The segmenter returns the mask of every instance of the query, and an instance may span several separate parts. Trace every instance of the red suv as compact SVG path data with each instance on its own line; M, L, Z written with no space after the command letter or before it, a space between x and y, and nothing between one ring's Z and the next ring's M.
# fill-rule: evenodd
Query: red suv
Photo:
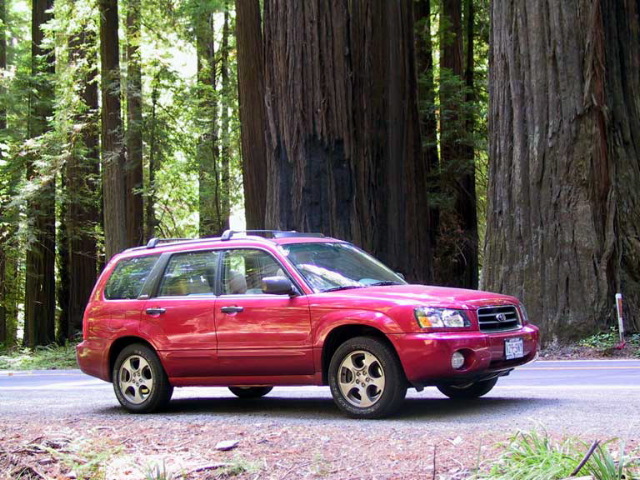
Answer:
M128 250L112 258L97 282L85 312L82 343L76 349L81 371L113 383L117 399L131 412L151 412L168 404L175 386L226 386L241 399L265 396L276 385L329 385L336 405L353 418L377 418L391 414L400 407L408 387L435 386L449 398L477 398L491 391L499 377L534 359L538 346L538 329L529 323L524 308L516 298L485 292L407 284L401 276L350 243L316 234L271 231L251 232L226 232L219 238L188 240L151 240L147 246Z

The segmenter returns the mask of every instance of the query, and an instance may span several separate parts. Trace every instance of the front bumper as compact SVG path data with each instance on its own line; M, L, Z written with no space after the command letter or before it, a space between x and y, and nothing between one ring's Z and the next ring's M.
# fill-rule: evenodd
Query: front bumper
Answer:
M399 355L408 381L415 387L467 381L477 381L508 374L512 369L530 362L536 358L539 342L539 329L532 325L527 325L517 330L490 334L470 331L460 332L414 333L389 335ZM523 338L523 357L511 360L505 360L505 341L512 338ZM451 365L451 357L455 351L459 351L466 357L462 369L454 369Z

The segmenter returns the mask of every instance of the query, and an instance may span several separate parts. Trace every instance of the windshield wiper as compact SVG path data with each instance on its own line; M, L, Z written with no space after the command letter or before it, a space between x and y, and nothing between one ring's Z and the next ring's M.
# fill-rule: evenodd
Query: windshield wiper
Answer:
M348 286L340 286L322 290L322 293L337 291L344 290L360 288L364 288L363 287L362 285L352 285Z
M403 285L399 282L393 281L381 281L379 282L378 282L366 285L367 286L382 286L399 285Z

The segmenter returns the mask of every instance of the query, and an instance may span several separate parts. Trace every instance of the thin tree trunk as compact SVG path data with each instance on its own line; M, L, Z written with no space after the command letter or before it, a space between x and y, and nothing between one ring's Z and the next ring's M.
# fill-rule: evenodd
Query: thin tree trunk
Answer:
M259 0L236 0L236 26L239 111L241 127L242 157L246 223L248 229L264 229L265 215L267 182L265 130L266 123L264 75L264 50Z
M122 119L121 115L118 25L118 0L99 0L102 86L102 163L105 246L105 252L107 260L127 247L126 222L126 207L125 198L127 193L124 176L124 160Z
M225 2L224 20L223 24L220 51L221 110L220 113L220 163L218 183L219 185L217 202L218 206L218 221L220 225L220 230L225 230L229 228L229 220L231 212L230 195L230 185L231 133L229 128L230 122L230 116L229 105L231 94L229 72L230 36L232 35L230 21L230 2Z
M146 214L145 222L146 234L146 239L150 239L156 236L155 231L158 223L155 214L155 176L158 162L157 157L157 133L157 107L159 96L158 78L156 77L153 84L151 95L152 105L150 125L149 144L148 185L146 199L146 206L145 210Z
M200 116L204 125L204 131L200 138L198 149L199 177L199 209L200 217L199 226L200 236L210 236L220 233L221 226L218 221L219 217L219 165L218 104L216 96L216 67L214 35L214 21L212 13L207 13L196 27L198 63L199 102Z
M30 158L27 165L27 176L29 180L41 182L39 189L30 202L28 215L32 222L34 237L27 250L25 293L25 345L31 347L53 343L55 338L55 175L45 167L38 167L35 158ZM48 131L48 119L53 113L54 88L51 77L55 74L55 62L54 51L43 47L44 32L41 27L52 18L53 0L34 0L32 6L32 74L37 83L30 97L30 111L29 136L35 139Z
M640 248L636 239L640 238L640 105L640 41L638 30L640 15L637 2L574 0L538 0L530 2L493 2L490 66L490 168L489 199L483 287L521 296L527 305L531 319L542 327L545 343L581 338L614 322L614 293L623 292L627 325L637 331L640 327Z
M418 124L412 0L396 0L384 2L337 2L282 0L265 3L266 98L268 133L268 188L266 218L266 227L323 232L353 241L376 254L391 267L404 273L413 281L428 281L431 275L428 233L429 215L426 196L426 170L421 158Z
M5 237L4 227L0 225L0 344L4 345L8 345L7 310L4 303L7 301L7 292L5 278L7 257L6 253L7 243ZM5 0L0 0L0 71L5 71L7 67L7 60L6 17L6 7ZM0 105L0 131L3 132L7 129L7 113L3 101ZM3 218L5 209L4 200L0 199L0 218ZM4 96L5 92L5 88L0 86L0 95ZM3 152L0 150L0 160L3 160Z
M140 30L141 26L140 9L140 0L128 0L126 22L126 31L127 81L126 86L127 108L127 124L126 141L127 159L125 169L125 200L127 231L127 242L128 246L140 245L144 238L143 209L143 150L142 127L143 122L142 105L142 74L140 54Z

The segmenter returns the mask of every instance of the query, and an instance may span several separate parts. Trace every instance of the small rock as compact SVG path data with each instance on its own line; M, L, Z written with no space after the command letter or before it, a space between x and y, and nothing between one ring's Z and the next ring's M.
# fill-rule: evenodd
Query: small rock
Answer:
M237 447L239 443L239 441L235 440L228 440L226 441L221 441L216 444L215 449L221 451L228 451L233 449Z

